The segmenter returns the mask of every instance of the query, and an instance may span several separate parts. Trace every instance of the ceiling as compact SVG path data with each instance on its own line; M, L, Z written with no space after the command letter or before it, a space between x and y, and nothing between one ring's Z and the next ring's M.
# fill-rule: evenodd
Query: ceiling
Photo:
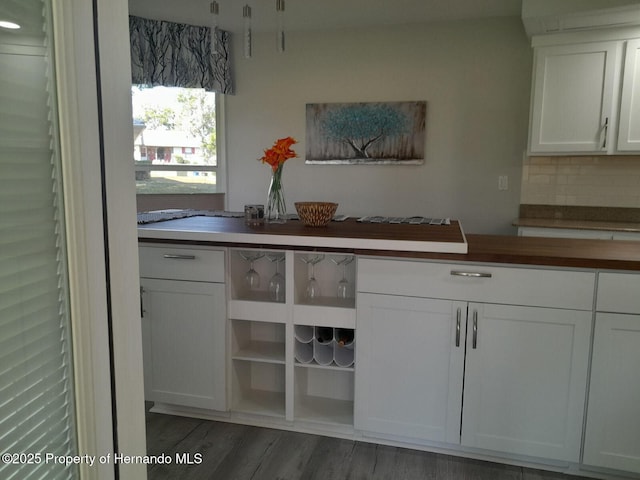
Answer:
M426 23L440 21L502 16L521 16L522 0L286 0L285 25L287 30L324 30L418 23ZM201 25L210 25L212 17L209 12L210 0L129 0L130 14L152 18ZM246 3L252 7L252 28L256 31L274 30L277 22L275 7L275 0L219 0L219 28L236 32L241 31L243 26L242 8Z

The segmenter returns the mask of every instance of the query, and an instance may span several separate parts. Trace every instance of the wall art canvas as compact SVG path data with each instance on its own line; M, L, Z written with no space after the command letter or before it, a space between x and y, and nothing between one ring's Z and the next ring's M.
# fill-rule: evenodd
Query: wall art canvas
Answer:
M424 160L426 125L426 101L407 102L330 103L306 104L306 164L360 164L364 165L387 164L401 165L414 164L422 164Z

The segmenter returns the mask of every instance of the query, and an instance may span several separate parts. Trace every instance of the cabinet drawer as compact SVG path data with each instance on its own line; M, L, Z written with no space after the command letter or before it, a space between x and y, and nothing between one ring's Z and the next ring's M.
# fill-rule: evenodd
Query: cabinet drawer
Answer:
M361 258L358 264L358 291L376 293L492 303L588 310L592 310L595 280L595 273L558 270L501 267L467 264L455 264Z
M640 314L640 274L608 273L600 273L598 281L597 302L597 311Z
M139 249L140 277L225 283L225 250L214 250L176 247L166 246L141 246Z

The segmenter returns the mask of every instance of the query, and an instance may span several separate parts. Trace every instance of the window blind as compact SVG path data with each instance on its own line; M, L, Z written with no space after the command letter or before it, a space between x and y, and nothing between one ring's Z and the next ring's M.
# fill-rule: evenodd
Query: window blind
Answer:
M7 1L2 9L14 7L14 13L25 26L19 33L0 34L0 452L27 455L0 462L0 476L3 480L52 479L70 479L78 477L77 469L46 460L45 455L72 455L76 453L68 304L61 184L56 135L55 87L51 73L53 60L48 52L50 30L47 0Z

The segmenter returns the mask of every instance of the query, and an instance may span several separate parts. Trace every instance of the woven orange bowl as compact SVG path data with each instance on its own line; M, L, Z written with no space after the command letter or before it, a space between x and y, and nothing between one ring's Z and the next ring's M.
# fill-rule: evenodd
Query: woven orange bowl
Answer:
M306 226L317 227L326 226L332 219L337 209L338 205L337 203L327 202L295 202L295 207L300 219Z

